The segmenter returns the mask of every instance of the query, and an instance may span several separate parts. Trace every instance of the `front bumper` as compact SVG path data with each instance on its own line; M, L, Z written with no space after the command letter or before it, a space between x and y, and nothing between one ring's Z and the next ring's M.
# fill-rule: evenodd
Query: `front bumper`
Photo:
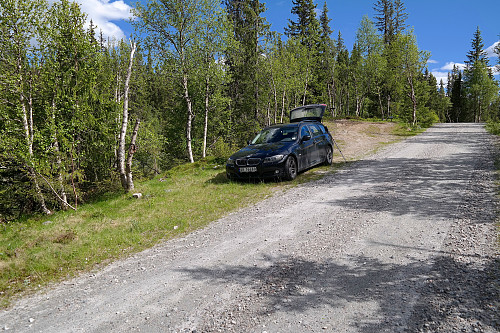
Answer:
M279 178L284 176L285 163L283 161L278 163L266 164L262 163L256 166L255 165L256 171L252 172L243 172L242 169L244 170L245 167L238 166L234 164L226 164L226 174L228 179L240 180L251 179L258 179Z

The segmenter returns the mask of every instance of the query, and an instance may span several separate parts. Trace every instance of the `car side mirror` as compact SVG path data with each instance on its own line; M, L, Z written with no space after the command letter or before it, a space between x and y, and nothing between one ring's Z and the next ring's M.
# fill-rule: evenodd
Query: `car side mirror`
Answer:
M312 138L311 137L310 135L307 135L303 136L301 140L303 142L308 141Z

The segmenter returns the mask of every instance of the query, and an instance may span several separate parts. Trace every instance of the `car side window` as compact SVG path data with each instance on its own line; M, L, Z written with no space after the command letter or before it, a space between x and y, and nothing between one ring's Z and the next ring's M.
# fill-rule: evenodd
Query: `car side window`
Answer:
M319 124L317 125L321 131L322 134L326 134L327 130L325 128L322 124Z
M311 135L307 127L308 126L303 126L301 129L301 138L307 135L311 136L309 135Z
M318 136L322 134L321 130L319 129L317 125L313 124L307 126L310 128L310 129L312 133L313 138L314 137Z

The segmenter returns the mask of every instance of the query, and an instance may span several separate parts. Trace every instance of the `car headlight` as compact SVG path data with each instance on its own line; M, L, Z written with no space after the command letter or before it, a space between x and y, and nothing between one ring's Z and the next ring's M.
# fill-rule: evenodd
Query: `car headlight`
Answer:
M228 165L234 165L235 163L235 161L233 159L229 158L226 163Z
M284 159L285 155L275 155L267 157L264 159L264 163L274 163L279 162Z

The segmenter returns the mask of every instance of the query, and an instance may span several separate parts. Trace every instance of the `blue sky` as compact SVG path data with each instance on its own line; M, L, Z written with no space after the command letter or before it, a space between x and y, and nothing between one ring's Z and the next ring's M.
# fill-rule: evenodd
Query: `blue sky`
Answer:
M431 52L431 57L427 68L439 79L446 79L447 72L451 70L454 64L463 65L467 54L471 48L471 43L476 27L480 28L485 47L493 57L490 58L490 65L497 64L498 57L492 53L493 45L500 40L500 0L404 0L408 15L407 24L414 29L419 49ZM132 29L127 21L130 16L129 9L137 0L76 0L81 3L83 9L103 31L105 35L125 38L130 36ZM356 33L363 15L368 15L372 20L375 14L373 7L375 0L327 0L328 15L331 20L330 25L334 32L332 37L336 37L340 30L347 46L350 50L355 40ZM297 19L291 14L292 0L274 0L265 2L267 10L263 15L271 25L271 30L283 33L285 27L288 23L288 19ZM315 0L319 15L325 0Z

